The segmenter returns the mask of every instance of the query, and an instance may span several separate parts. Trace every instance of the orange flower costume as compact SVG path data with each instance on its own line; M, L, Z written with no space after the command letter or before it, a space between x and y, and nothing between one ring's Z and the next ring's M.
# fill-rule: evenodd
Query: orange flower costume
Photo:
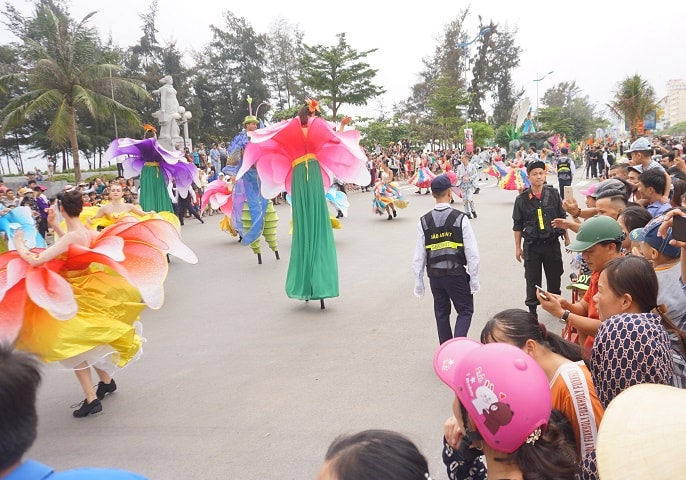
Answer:
M59 361L71 369L84 361L111 374L139 355L142 341L137 328L138 315L146 305L156 310L162 306L164 299L163 281L169 269L165 254L169 253L189 263L197 263L197 256L181 241L178 231L167 221L160 219L138 221L132 217L124 217L101 232L90 231L91 238L89 247L72 244L66 254L35 267L31 266L13 250L0 255L0 340L16 342L16 348L36 354L47 363Z

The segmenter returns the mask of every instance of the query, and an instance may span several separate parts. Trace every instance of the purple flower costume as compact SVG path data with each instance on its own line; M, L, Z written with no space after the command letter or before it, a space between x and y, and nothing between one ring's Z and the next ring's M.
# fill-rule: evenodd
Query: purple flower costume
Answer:
M168 151L161 146L154 137L141 140L135 140L127 138L113 140L105 155L106 160L114 159L120 156L125 156L123 161L124 177L130 178L140 175L140 188L139 199L141 207L145 210L158 212L165 211L174 212L167 186L174 178L179 195L186 197L193 183L200 184L198 170L194 164L187 162L182 152L178 151L172 152Z

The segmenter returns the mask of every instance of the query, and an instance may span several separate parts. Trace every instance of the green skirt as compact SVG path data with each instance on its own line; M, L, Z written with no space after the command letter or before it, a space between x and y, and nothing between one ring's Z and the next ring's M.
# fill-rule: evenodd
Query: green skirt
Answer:
M332 298L339 296L337 258L331 223L323 186L321 169L317 160L310 160L295 166L292 173L291 196L293 231L289 265L286 282L286 292L288 297L303 300Z
M139 201L141 208L145 211L163 212L162 211L174 212L173 206L169 195L163 174L158 165L146 165L143 166L140 176L140 190Z

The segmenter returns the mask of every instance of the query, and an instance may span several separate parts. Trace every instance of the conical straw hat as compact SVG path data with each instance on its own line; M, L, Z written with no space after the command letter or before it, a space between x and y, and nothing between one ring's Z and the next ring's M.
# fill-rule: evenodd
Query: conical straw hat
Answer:
M598 433L596 453L598 470L601 480L612 480L679 479L686 477L686 457L683 453L683 447L686 442L686 390L664 385L650 384L639 384L626 389L613 400L605 411Z

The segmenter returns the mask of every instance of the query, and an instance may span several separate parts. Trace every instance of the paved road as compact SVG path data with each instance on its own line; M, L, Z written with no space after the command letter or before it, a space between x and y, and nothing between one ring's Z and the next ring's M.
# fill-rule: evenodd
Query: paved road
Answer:
M166 283L166 302L160 311L146 310L142 316L146 341L143 357L116 376L119 390L104 400L104 413L83 419L73 419L69 407L83 398L73 373L47 370L39 397L39 437L30 455L59 469L81 466L114 466L146 474L150 479L313 479L331 440L338 434L369 428L389 428L408 434L428 457L433 479L446 478L440 458L442 423L450 412L452 394L434 375L431 361L438 343L430 293L422 300L414 299L411 267L418 217L434 205L431 195L415 195L413 186L403 186L411 205L391 221L371 214L371 193L352 192L350 217L343 219L344 229L334 231L339 261L341 297L327 300L324 312L315 301L310 304L288 299L283 291L290 247L288 205L278 205L281 260L277 261L263 243L263 265L258 265L252 252L218 229L219 216L208 217L204 225L191 218L182 229L186 243L196 251L200 264L188 265L173 259ZM511 211L515 193L494 188L490 178L475 198L480 218L473 221L481 252L481 287L469 336L476 337L489 316L505 308L523 307L524 289L523 268L514 259ZM551 329L560 330L556 319L543 317Z

